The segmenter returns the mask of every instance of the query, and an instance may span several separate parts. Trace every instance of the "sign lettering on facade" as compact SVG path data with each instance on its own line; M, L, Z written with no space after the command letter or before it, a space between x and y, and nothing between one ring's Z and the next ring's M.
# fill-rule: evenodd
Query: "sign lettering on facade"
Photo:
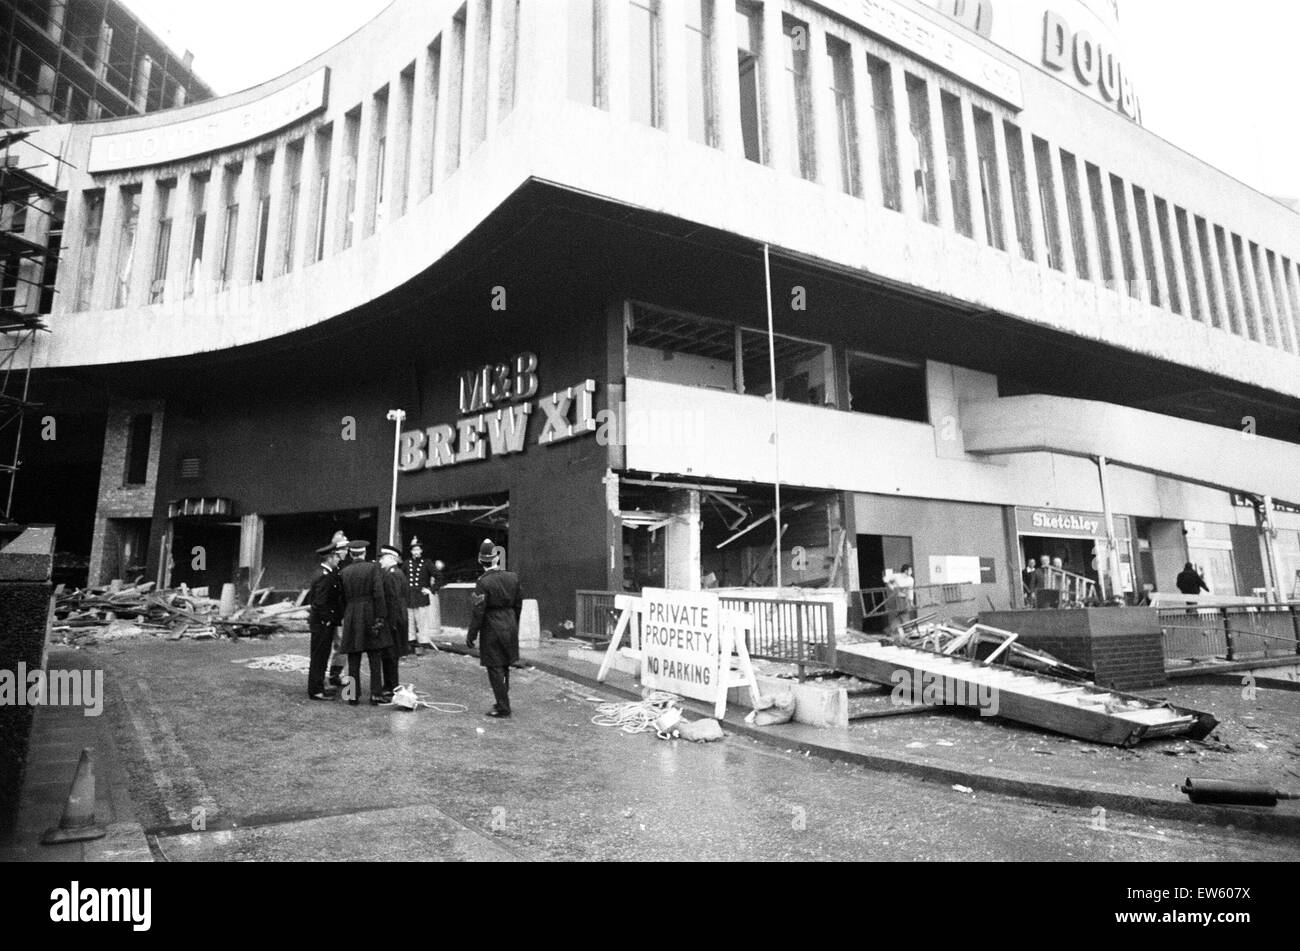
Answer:
M596 383L593 379L543 396L531 402L522 402L534 396L539 388L537 355L524 351L507 363L489 364L460 374L458 379L460 419L454 424L437 424L404 432L399 436L398 468L407 473L521 453L526 448L529 419L535 416L543 418L543 428L536 441L541 445L556 444L597 430L597 419L594 407Z
M143 129L95 136L91 141L87 169L91 174L95 174L168 163L220 150L265 137L326 107L329 68L323 67L310 76L253 102L197 117Z
M1024 105L1022 84L1019 72L942 27L914 14L889 0L859 0L855 5L844 4L852 11L849 15L869 31L963 80L977 86L1016 109L1022 109Z
M1017 529L1020 534L1097 539L1106 535L1104 514L1099 513L1043 508L1016 508ZM1117 538L1126 539L1131 537L1129 517L1117 515L1114 519L1114 528Z
M1140 107L1131 81L1126 70L1114 50L1107 49L1086 30L1073 31L1064 17L1049 10L1044 15L1044 38L1043 63L1051 69L1070 76L1075 83L1086 88L1097 87L1104 100L1114 105L1127 116L1135 120L1140 119Z

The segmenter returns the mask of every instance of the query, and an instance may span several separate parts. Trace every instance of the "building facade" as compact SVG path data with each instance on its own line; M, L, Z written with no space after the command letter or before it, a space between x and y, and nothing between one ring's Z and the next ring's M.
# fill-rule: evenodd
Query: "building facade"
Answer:
M1168 592L1186 560L1202 566L1216 594L1293 593L1300 553L1300 217L1144 130L1111 2L1045 0L1029 20L1021 2L627 0L396 2L356 34L289 74L250 90L166 113L42 129L43 144L67 154L65 252L48 323L34 350L36 396L60 431L25 457L19 517L52 522L84 548L90 581L142 575L160 582L298 587L333 529L373 540L419 535L427 553L466 571L483 536L498 541L549 625L573 616L575 591L774 584L869 589L906 562L922 585L949 586L961 613L1021 603L1024 560L1044 556L1137 597L1147 585Z

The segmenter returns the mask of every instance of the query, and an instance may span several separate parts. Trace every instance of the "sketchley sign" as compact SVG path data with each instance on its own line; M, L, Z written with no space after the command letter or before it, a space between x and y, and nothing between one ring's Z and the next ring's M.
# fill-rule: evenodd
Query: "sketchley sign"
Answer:
M590 379L534 399L539 389L538 360L534 353L522 352L506 363L489 364L461 373L458 379L460 418L453 424L439 424L403 432L399 438L398 469L408 473L451 466L525 451L529 421L534 416L544 419L536 444L550 445L596 431L597 421L594 411L595 381Z

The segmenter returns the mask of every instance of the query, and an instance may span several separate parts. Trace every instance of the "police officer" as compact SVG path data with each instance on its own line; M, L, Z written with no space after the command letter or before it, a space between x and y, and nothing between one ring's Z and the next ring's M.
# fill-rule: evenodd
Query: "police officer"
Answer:
M377 564L365 560L368 543L364 541L353 541L348 544L352 561L340 571L339 577L343 590L344 608L340 649L347 656L350 680L353 691L348 703L355 706L359 701L361 654L365 653L369 661L371 704L386 703L383 688L382 654L393 643L388 623L388 605L386 600L383 571Z
M384 652L383 664L384 684L383 694L390 699L399 683L399 659L411 651L408 638L408 620L406 606L408 598L406 578L401 566L401 552L396 546L386 545L380 548L380 566L383 572L385 599L389 609L387 621L393 644Z
M496 547L491 540L484 540L479 549L479 562L484 568L484 573L477 581L472 598L472 617L467 632L466 643L471 649L481 634L480 663L486 669L495 700L494 706L486 715L498 718L509 718L511 714L509 698L509 667L519 659L518 635L519 621L523 602L520 583L516 574L499 567Z
M330 654L335 632L343 613L342 589L337 570L338 564L345 551L332 542L315 552L324 557L313 575L309 588L307 602L309 610L310 660L307 690L311 700L332 700L336 692L325 688L325 667Z

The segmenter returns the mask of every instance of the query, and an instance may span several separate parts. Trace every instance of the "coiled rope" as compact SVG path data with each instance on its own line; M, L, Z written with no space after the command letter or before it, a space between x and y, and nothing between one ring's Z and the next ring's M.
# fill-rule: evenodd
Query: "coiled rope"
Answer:
M591 719L592 723L599 726L615 727L627 733L634 734L646 732L657 732L654 722L669 709L676 705L680 700L677 695L662 691L651 691L642 701L608 702L598 704L596 713Z

